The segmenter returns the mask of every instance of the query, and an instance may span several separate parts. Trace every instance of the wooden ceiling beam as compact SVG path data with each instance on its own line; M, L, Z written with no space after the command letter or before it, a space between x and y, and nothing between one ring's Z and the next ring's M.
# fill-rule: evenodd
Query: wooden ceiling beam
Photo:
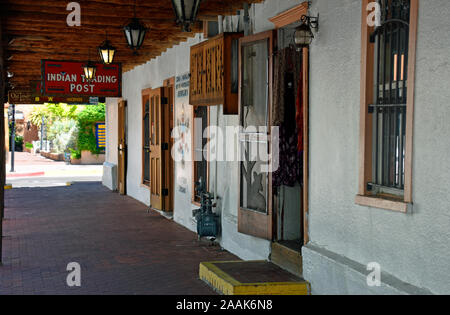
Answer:
M0 12L4 36L2 42L7 57L6 65L15 75L9 81L16 85L28 84L29 78L40 79L40 65L42 59L68 60L87 60L91 49L91 60L98 60L96 47L102 43L105 37L105 31L108 31L108 38L117 49L115 61L121 62L124 71L128 71L159 56L173 46L185 41L196 34L202 32L202 26L199 22L193 26L193 33L183 33L180 26L175 25L171 1L165 0L137 0L137 15L149 29L146 39L137 56L128 48L123 35L123 26L128 23L134 14L134 3L129 0L82 0L76 1L81 4L82 27L69 27L66 23L67 16L70 12L66 10L67 2L56 0L43 0L38 2L34 0L2 0L0 4ZM210 20L218 15L224 15L235 14L237 9L241 9L245 0L205 0L201 4L198 16L200 20ZM250 4L261 0L248 0Z

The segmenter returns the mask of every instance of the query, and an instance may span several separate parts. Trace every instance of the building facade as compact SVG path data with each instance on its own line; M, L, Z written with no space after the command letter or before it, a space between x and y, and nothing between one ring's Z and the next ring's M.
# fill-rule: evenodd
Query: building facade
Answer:
M319 26L308 49L303 49L301 68L305 111L303 136L305 144L301 163L303 178L292 185L280 185L276 190L270 185L244 192L242 170L238 161L213 161L197 164L186 159L166 162L165 167L174 169L168 176L169 196L172 200L165 212L172 213L174 221L196 232L196 222L191 210L198 209L194 189L200 173L210 192L215 194L221 225L220 246L246 260L274 260L274 243L295 242L301 247L301 274L310 283L314 294L450 294L450 276L447 271L450 264L450 218L448 213L450 202L450 175L445 165L450 162L450 128L445 119L450 113L446 100L450 75L447 53L450 25L446 18L450 11L450 2L442 0L428 1L421 0L399 1L405 7L381 16L381 25L371 26L371 1L350 0L340 1L315 0L309 5L297 0L267 0L250 6L250 36L260 40L274 40L273 51L256 50L267 54L267 77L274 78L267 94L267 114L272 120L276 115L272 110L280 63L274 62L278 51L291 46L295 21L289 21L290 17L300 13L319 16ZM118 189L120 180L116 170L120 162L121 135L126 135L126 194L153 208L151 173L151 153L144 138L158 127L148 120L155 89L173 88L163 96L172 104L165 120L171 130L176 129L185 135L176 141L166 140L169 147L185 157L202 150L188 131L195 132L198 116L206 119L209 126L240 127L243 117L242 112L230 115L223 104L210 106L203 112L191 106L185 91L191 69L191 47L207 40L204 34L198 34L193 38L169 49L160 56L123 74L123 99L107 98L107 144L104 184L112 190ZM260 220L261 216L248 215L240 208L256 194L266 194L268 224L259 230L251 219ZM218 146L228 151L230 143L238 150L239 142L226 137L225 143L217 143L213 136L205 148L212 155ZM369 285L368 278L379 265L381 272L380 285ZM245 37L241 41L241 58L239 72L242 77L246 62ZM390 23L397 13L405 22ZM121 114L120 105L126 101L125 115ZM377 60L386 65L381 76L376 71L383 68ZM125 126L119 129L120 117L124 118ZM225 22L236 25L239 17ZM262 86L258 79L251 80L255 86ZM385 133L387 137L387 150L383 146ZM377 164L379 155L386 160ZM393 51L383 56L380 51ZM258 78L258 70L251 73Z

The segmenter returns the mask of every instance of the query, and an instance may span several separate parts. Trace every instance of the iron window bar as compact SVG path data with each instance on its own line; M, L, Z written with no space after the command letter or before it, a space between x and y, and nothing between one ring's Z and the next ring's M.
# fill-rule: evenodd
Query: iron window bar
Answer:
M375 51L374 75L375 83L374 90L375 94L374 103L368 106L368 111L373 117L373 172L372 181L367 184L368 190L375 194L384 193L402 196L404 192L406 125L406 113L407 77L410 3L410 0L377 0L382 10L381 23L370 36L370 41L374 43Z

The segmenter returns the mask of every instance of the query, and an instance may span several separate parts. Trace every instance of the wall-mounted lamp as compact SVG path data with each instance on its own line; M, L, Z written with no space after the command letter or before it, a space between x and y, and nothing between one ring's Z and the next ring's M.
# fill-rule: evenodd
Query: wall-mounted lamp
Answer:
M314 38L314 35L312 29L318 30L319 26L319 14L317 17L313 17L304 15L301 18L301 24L300 26L296 28L294 36L295 44L300 48L309 46Z

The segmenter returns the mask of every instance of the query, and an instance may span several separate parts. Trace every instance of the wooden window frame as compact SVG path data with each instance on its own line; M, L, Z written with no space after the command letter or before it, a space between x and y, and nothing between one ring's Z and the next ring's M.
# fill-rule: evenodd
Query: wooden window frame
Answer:
M202 204L195 199L196 175L196 165L194 148L195 140L195 108L201 106L191 106L192 116L191 148L192 148L191 152L192 162L192 182L191 201L193 205L199 206ZM209 148L210 150L209 140L207 146L208 158L206 162L207 164L206 187L205 185L206 190L209 190L210 178L210 164L209 159L210 153ZM207 110L207 122L208 128L210 125L210 108L207 106L205 106ZM208 139L210 135L208 131Z
M150 94L152 90L153 89L150 88L142 90L142 111L141 115L142 127L142 158L141 173L141 177L140 186L142 187L150 190L151 180L147 183L144 181L145 165L145 154L144 150L145 142L145 127L144 123L145 109L145 102L146 100L150 101Z
M370 35L374 29L367 24L367 18L370 12L366 9L371 0L362 0L361 57L361 89L360 112L360 145L359 168L359 181L358 194L355 201L358 205L394 211L405 213L411 211L413 202L412 189L412 165L413 143L414 96L416 52L419 0L411 0L410 17L410 23L408 57L408 81L406 125L405 162L405 179L404 197L400 199L390 196L383 197L379 196L375 197L370 195L367 184L372 177L372 138L373 128L372 117L368 112L369 105L373 102L374 66L374 44L370 42Z

